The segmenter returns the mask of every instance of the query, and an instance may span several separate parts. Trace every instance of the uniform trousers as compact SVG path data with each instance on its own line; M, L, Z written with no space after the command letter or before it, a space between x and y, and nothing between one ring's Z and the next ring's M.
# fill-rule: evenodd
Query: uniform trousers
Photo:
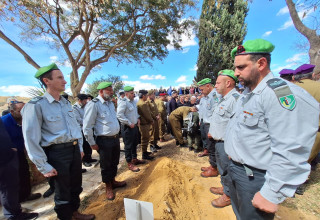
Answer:
M149 124L142 125L140 124L139 128L141 136L141 145L140 143L142 150L142 152L147 152L147 149L150 137L150 129L151 125Z
M117 173L117 167L119 163L120 153L120 144L119 137L98 136L96 140L96 142L99 147L98 154L99 152L100 158L100 166L101 170L102 182L107 183L113 181Z
M208 123L202 123L202 126L200 123L200 128L201 136L204 147L205 148L209 151L209 162L212 167L217 167L216 161L215 141L211 138L208 137L208 135L210 124Z
M230 162L230 160L227 155L224 148L224 142L222 141L217 141L215 145L216 157L216 162L219 173L221 177L221 183L224 189L224 193L228 196L230 196L230 191L229 187L231 183L231 179L228 173L228 169Z
M166 116L162 117L160 117L159 122L159 137L160 139L164 139L164 137L166 130L165 126L166 122Z
M205 123L201 122L200 123L200 130L201 136L203 147L203 148L208 150L207 142L208 136L207 138L208 132L209 131L205 132Z
M179 143L180 144L184 144L184 139L183 141L182 133L181 122L178 120L172 115L171 116L170 114L169 119L171 126L171 128L175 137L177 143L178 141Z
M82 191L82 173L81 171L82 167L80 150L78 144L74 145L71 143L64 144L58 144L49 146L44 148L46 154L48 159L48 163L57 170L58 175L51 178L54 183L55 193L54 199L55 203L55 210L59 219L64 220L69 220L72 218L73 212L77 211L80 205L80 198L79 196Z
M82 159L83 162L91 162L92 158L92 149L90 145L86 140L83 134L83 133L82 131L83 139L83 151L84 155Z
M137 158L137 154L138 136L138 127L136 126L133 128L131 128L127 125L121 124L121 133L123 138L125 153L125 157L127 162L131 162L132 160Z
M17 153L15 153L14 157L6 164L0 167L0 199L3 209L3 213L6 218L14 217L19 215L22 212L21 207L19 201L19 163Z
M228 172L232 181L230 187L230 196L233 210L238 220L243 220L252 219L257 220L272 219L274 218L274 214L264 212L256 208L252 204L252 200L254 196L262 187L265 181L265 175L266 171L247 166L253 173L253 177L248 177L245 170L244 166L236 162L230 161Z
M159 138L159 125L158 120L154 120L154 122L152 126L151 124L150 131L150 138L149 143L152 145L157 145L157 142Z
M199 134L196 132L190 133L192 132L187 132L187 135L188 147L193 147L195 149L200 149L202 147L202 143L200 134Z
M24 152L18 152L19 168L19 201L22 202L24 201L30 196L31 192L31 187L30 176L29 165Z

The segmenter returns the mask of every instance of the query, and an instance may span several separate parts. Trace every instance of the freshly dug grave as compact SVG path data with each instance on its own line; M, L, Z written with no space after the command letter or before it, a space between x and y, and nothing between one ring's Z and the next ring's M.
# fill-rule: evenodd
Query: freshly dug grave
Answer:
M210 186L220 186L220 178L204 178L200 176L200 167L208 164L208 158L199 158L193 153L184 148L182 149L175 147L173 140L162 145L163 149L155 155L157 159L145 165L140 165L141 172L134 173L123 168L120 172L116 179L121 181L125 180L128 185L124 188L115 190L116 196L115 201L107 201L103 185L86 201L84 213L94 213L97 220L117 220L125 220L125 213L123 199L127 198L150 202L153 203L154 215L154 219L190 220L194 219L209 220L215 219L220 220L236 219L231 206L220 209L215 208L211 206L210 202L214 199L220 197L209 192ZM317 217L288 207L280 207L275 219L318 219Z

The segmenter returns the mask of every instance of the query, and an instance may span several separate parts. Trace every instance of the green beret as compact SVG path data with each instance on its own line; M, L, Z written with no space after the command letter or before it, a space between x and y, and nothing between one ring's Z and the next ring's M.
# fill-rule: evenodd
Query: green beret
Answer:
M39 79L40 77L41 76L46 73L53 70L59 70L59 69L55 63L54 63L50 64L50 65L39 68L35 75L35 78Z
M133 91L134 89L134 87L129 86L125 86L124 89L125 92Z
M221 75L230 77L236 82L238 82L238 78L233 74L235 74L233 70L230 70L227 69L219 71L218 76Z
M210 83L211 83L211 79L207 78L203 79L197 83L199 87L200 86L204 85Z
M98 85L97 89L100 89L98 90L103 89L104 89L113 85L112 84L111 82L102 82Z
M257 39L253 40L249 40L247 41L242 45L240 45L234 48L231 53L232 58L233 58L238 55L255 54L268 54L272 52L274 50L275 46L271 43L268 41L261 39Z

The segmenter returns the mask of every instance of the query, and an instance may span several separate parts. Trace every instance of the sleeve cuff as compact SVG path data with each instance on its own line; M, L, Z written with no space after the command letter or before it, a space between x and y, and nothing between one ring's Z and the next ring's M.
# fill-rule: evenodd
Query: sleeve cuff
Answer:
M49 163L46 163L42 168L41 166L41 169L38 170L43 174L46 174L50 172L53 168Z
M264 183L264 184L261 189L260 192L263 197L269 201L275 204L279 204L283 202L286 198L283 194L279 192L275 192L269 187L267 183Z

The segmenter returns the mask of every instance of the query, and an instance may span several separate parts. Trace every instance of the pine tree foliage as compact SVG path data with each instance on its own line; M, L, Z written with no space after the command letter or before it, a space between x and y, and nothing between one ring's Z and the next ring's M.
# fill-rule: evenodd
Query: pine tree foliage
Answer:
M245 22L245 18L248 12L247 1L245 0L204 0L203 3L198 35L199 41L199 52L197 64L198 65L196 80L198 81L204 78L210 78L215 80L219 71L225 69L233 69L233 61L230 54L231 50L236 46L241 44L247 32L247 26Z

